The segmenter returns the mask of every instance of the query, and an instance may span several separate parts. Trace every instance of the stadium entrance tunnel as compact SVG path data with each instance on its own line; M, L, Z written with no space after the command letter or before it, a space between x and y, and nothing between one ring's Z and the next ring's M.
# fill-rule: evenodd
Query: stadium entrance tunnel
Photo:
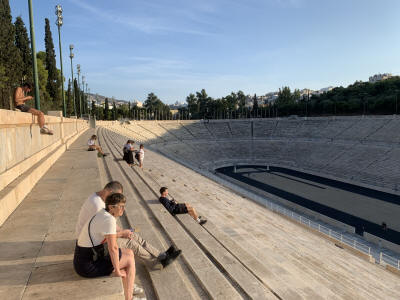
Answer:
M355 228L357 234L362 235L366 232L385 240L400 245L400 221L398 217L400 212L400 196L326 178L282 167L253 165L224 166L215 170L217 175L240 187L266 198L272 194L282 199L281 203L296 210L303 208L313 211L317 216L325 216Z

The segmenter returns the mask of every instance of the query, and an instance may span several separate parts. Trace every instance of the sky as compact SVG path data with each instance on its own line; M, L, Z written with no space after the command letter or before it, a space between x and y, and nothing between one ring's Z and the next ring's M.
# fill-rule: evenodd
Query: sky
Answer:
M54 10L55 4L62 4L64 23L61 29L64 75L71 78L69 51L69 45L74 44L74 69L79 63L91 92L118 99L144 101L149 93L153 92L165 103L183 102L188 95L204 88L211 97L218 98L240 90L247 94L261 95L275 91L282 87L319 89L329 86L347 86L358 80L367 81L369 76L379 73L400 74L400 1L396 0L174 0L57 0L32 0L37 51L44 50L44 19L49 17L59 68L58 41ZM27 0L9 0L13 19L21 15L29 31L29 16Z

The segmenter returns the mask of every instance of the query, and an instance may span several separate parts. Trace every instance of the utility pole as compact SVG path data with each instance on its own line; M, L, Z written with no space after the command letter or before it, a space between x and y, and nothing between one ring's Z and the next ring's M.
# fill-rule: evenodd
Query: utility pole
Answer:
M77 87L78 85L78 89L79 95L78 93L79 100L80 116L81 119L82 117L82 103L81 99L80 82L80 72L81 74L80 64L77 65L78 82Z
M75 93L74 78L73 73L74 75L73 68L73 63L72 61L74 57L74 53L73 55L72 51L74 48L74 46L72 44L69 46L70 50L70 57L69 55L71 62L71 67L72 85L73 102L75 117L77 117L76 103L75 98Z
M62 58L62 54L61 39L60 28L63 24L63 18L62 13L63 11L61 5L57 4L56 7L55 14L57 15L57 19L56 24L58 28L59 44L60 60L61 80L62 89L63 109L63 116L66 117L66 106L65 99L64 84L63 67Z

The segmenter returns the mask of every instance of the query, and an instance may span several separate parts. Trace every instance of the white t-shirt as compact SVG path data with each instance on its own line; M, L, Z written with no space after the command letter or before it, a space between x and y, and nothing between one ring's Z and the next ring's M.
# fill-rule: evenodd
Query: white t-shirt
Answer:
M139 151L139 156L140 160L143 160L144 158L144 151L145 150L141 149Z
M97 212L92 221L90 227L90 235L93 242L93 246L90 239L88 231L88 227L90 219L86 222L79 235L78 240L78 245L81 247L90 247L100 245L105 238L105 235L116 234L116 219L109 213L104 209L102 209L98 212Z
M88 142L88 146L94 146L95 144L95 140L93 139L89 139Z
M81 231L83 227L96 213L102 209L105 209L105 203L100 196L99 196L95 193L94 193L86 200L81 208L76 226L75 232L75 236L78 238Z

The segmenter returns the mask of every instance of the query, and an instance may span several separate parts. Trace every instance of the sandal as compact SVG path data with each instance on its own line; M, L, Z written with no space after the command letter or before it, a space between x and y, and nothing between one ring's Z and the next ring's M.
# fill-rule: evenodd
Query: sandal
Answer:
M40 130L40 133L43 134L53 135L53 132L51 130L44 126L44 128L43 126Z

